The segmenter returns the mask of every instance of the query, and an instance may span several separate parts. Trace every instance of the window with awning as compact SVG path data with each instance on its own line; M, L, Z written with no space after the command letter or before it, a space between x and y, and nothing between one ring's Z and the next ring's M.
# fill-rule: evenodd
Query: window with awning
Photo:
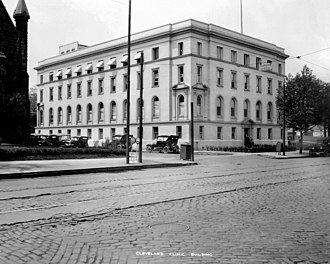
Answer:
M87 65L85 69L88 73L89 72L92 71L92 67L93 67L91 63Z
M125 66L127 64L128 60L128 55L126 55L128 54L124 55L120 62L124 64Z
M57 72L56 77L62 77L62 73L63 75L62 70L61 70Z
M72 69L70 68L68 68L65 73L65 75L70 76L72 75Z
M104 68L104 61L99 61L97 65L96 64L96 68L101 69L99 68Z
M116 68L116 58L111 58L107 64L109 67L110 65L111 70L113 68Z
M82 72L82 66L77 66L78 67L74 70L75 74L76 72L77 74Z

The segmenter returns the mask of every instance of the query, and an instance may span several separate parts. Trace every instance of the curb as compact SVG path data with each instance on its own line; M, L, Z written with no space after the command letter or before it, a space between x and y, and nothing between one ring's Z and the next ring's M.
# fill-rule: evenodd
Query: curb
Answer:
M79 174L85 174L94 173L109 172L107 173L116 172L134 170L139 170L153 168L179 167L184 166L198 165L198 162L191 162L189 163L165 163L159 164L137 165L122 166L106 167L96 168L74 169L59 170L51 171L40 171L28 172L8 173L0 174L0 180L3 179L28 178L48 176L74 175Z

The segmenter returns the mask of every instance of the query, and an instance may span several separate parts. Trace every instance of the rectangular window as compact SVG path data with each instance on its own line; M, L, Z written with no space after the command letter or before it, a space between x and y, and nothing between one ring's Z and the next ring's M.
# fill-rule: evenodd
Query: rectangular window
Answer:
M223 131L222 127L217 127L217 139L222 139L222 129Z
M53 130L49 130L49 133L50 135L53 134Z
M99 133L98 137L99 135L99 139L103 139L103 129L101 128L99 128L98 135Z
M282 64L279 63L278 66L278 73L281 74L282 74Z
M236 63L237 61L237 52L233 50L231 50L231 62Z
M256 83L256 91L257 93L261 93L261 82L262 84L261 79L262 81L261 77L257 76Z
M183 83L184 81L184 66L182 65L180 66L178 66L178 81L179 83Z
M182 126L176 126L176 135L180 138L182 138Z
M237 73L232 71L231 74L231 88L233 89L237 89Z
M110 138L113 139L113 138L116 134L116 129L115 128L111 128L110 131Z
M92 129L87 129L87 136L90 140L92 137Z
M159 59L159 47L156 47L152 49L152 60L156 60Z
M152 127L152 139L158 138L157 137L159 132L158 127Z
M217 46L217 59L223 60L223 48L219 46Z
M257 57L256 58L256 69L259 70L260 70L261 64L261 58Z
M268 81L267 90L268 94L272 94L272 79L268 79Z
M43 75L40 75L40 84L44 83L43 82Z
M124 74L123 77L123 91L127 91L128 85L128 81L127 74Z
M137 90L140 90L141 84L141 73L139 72L137 72Z
M53 81L54 76L52 71L51 73L50 71L49 76L49 81Z
M77 83L77 96L78 98L81 97L82 94L81 89L81 83Z
M67 129L67 134L70 135L71 135L71 129Z
M77 136L81 136L81 129L77 129Z
M53 89L52 86L49 90L49 101L53 101Z
M99 94L103 94L104 93L103 84L103 79L99 79L98 82L98 86Z
M201 42L197 42L197 55L202 56L202 43Z
M40 90L40 102L43 102L43 90Z
M223 69L217 69L217 85L219 86L223 86Z
M204 139L204 126L199 126L199 139Z
M272 139L272 130L270 127L268 130L268 139Z
M61 134L62 132L62 130L58 130L58 134Z
M71 84L68 84L67 87L67 98L70 99L72 97Z
M157 69L153 69L152 72L152 86L154 87L158 87L159 85L159 70Z
M116 93L116 77L114 76L112 77L110 77L110 92L112 93Z
M257 139L259 139L260 141L261 137L261 128L257 128Z
M231 137L232 139L236 139L236 127L232 127L231 132Z
M250 84L249 74L244 74L244 90L248 91L250 89L250 85L249 82Z
M92 81L88 81L87 84L87 96L92 96Z
M62 86L59 86L58 89L58 100L62 100Z
M250 66L250 56L248 54L244 54L244 66Z
M179 42L178 45L178 56L182 56L184 52L183 47L183 42Z
M203 66L199 65L197 67L197 83L202 83L202 67Z

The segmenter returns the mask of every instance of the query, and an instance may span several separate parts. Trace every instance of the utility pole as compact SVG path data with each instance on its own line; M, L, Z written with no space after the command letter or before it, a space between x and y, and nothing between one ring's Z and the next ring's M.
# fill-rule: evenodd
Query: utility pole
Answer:
M140 66L140 105L139 112L140 110L139 129L139 163L142 163L142 146L143 128L142 124L143 114L143 103L142 105L143 99L143 71L144 55L143 51L141 51L140 64L141 68Z
M286 138L285 133L286 135L285 130L286 130L285 128L286 124L285 113L286 109L285 104L286 104L285 97L286 96L285 91L285 87L286 85L284 81L283 88L283 156L285 156L285 136Z
M241 34L243 34L243 13L242 4L242 0L240 0L240 9L241 13L240 11L241 15Z
M190 137L191 149L191 160L194 161L194 113L193 102L191 102L191 116L190 120L191 118L190 131L191 129L190 133Z
M126 163L129 164L129 156L130 136L129 138L130 132L130 59L131 39L131 0L129 0L129 4L128 21L128 52L127 71L127 120L126 139Z

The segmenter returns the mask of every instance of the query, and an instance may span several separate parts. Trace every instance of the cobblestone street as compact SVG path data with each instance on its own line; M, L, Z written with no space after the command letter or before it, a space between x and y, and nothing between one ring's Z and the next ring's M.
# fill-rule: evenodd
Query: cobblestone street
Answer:
M275 263L295 264L302 263L330 263L330 195L329 158L312 158L285 160L276 160L258 156L241 154L230 156L196 156L197 166L131 171L113 174L106 173L27 179L1 180L0 205L0 263L12 264L27 263L33 264L46 263L109 263L113 264L130 263L134 264L151 263Z

